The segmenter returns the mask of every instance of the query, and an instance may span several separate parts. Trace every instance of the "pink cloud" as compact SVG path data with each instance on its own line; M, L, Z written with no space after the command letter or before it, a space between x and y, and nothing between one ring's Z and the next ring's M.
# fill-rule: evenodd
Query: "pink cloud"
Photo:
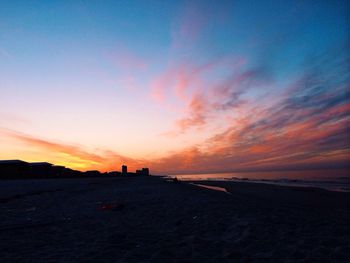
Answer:
M213 60L209 62L198 66L194 66L189 63L184 62L177 65L166 70L154 78L151 84L151 97L155 99L158 102L164 103L169 97L173 98L175 96L179 99L183 101L187 101L191 99L191 92L195 91L197 84L203 82L202 75L208 72L213 68L219 64L220 60L219 58Z
M202 127L206 125L209 118L214 117L218 114L223 114L228 111L242 107L247 101L241 97L251 89L267 85L271 82L264 68L257 68L247 69L239 68L239 65L245 65L240 62L236 64L236 70L226 76L220 76L220 80L216 80L216 75L219 70L226 68L229 63L233 65L232 61L217 58L208 63L194 67L185 66L166 73L159 84L156 89L162 96L163 103L165 99L165 92L170 95L172 91L176 94L181 94L180 98L186 102L186 115L175 122L175 128L180 134L193 127ZM170 133L174 135L177 131ZM177 85L174 86L174 81Z

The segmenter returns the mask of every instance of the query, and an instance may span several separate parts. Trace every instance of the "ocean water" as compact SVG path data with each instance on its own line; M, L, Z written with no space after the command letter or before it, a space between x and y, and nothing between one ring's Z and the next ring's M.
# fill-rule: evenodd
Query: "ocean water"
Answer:
M206 180L226 180L231 181L259 183L282 185L288 186L311 187L321 188L332 191L350 192L350 171L342 170L335 171L325 170L314 170L310 171L284 171L262 172L251 172L229 173L192 174L174 175L168 175L173 178L176 177L180 180L188 181L195 180L203 181Z

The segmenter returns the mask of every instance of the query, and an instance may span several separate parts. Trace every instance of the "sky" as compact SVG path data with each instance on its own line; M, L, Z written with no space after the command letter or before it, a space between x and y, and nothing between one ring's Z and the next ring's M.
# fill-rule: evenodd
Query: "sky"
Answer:
M350 153L349 5L346 1L162 1L31 1L1 0L0 5L0 159L20 159L28 161L46 161L84 171L95 169L102 171L119 170L123 163L134 169L147 166L155 173L204 173L242 171L277 171L326 169L330 171L349 169Z

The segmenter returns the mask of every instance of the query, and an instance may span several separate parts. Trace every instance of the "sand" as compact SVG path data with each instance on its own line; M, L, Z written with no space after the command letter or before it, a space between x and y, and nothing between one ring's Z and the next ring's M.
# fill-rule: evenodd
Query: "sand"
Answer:
M0 262L350 262L350 194L333 192L318 189L285 187L263 184L228 182L201 181L200 183L225 188L229 193L202 188L192 184L168 182L160 178L146 177L148 178L58 179L0 181Z

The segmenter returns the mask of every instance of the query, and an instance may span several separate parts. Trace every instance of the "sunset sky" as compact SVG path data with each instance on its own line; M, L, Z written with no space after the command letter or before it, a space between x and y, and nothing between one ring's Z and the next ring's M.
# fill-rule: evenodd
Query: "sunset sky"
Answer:
M347 163L350 159L350 70L349 1L155 1L29 1L1 0L0 5L0 159L21 159L27 161L45 161L81 170L97 169L101 171L116 170L124 163L132 169L148 166L156 173L182 173L275 170L324 169L348 169Z

